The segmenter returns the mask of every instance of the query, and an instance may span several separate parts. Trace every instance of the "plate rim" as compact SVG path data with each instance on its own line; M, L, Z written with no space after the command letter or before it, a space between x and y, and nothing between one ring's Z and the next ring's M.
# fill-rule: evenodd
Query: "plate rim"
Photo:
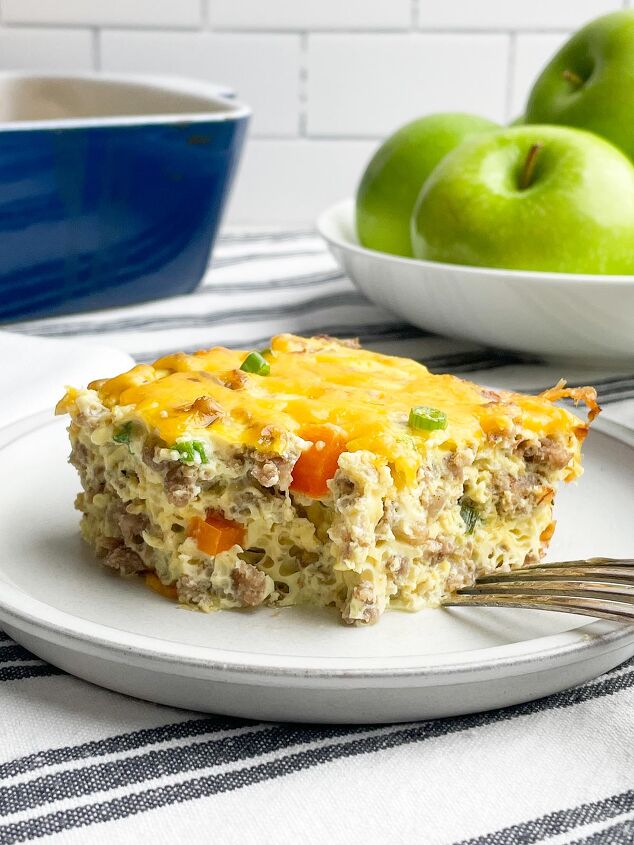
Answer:
M398 682L413 680L429 684L480 682L486 675L496 675L501 669L512 675L541 671L568 658L568 664L588 659L596 652L604 653L624 647L634 638L634 626L597 620L569 630L508 644L463 652L448 652L440 655L360 658L340 657L294 657L286 655L262 655L245 651L235 652L211 646L194 646L110 627L56 608L33 597L20 588L3 579L0 561L0 577L3 589L0 595L0 622L67 647L79 642L81 651L122 663L155 669L158 663L169 664L174 674L239 677L246 683L276 682L281 679L307 683L328 679L332 680ZM0 428L0 455L11 445L31 433L62 422L48 411L42 411ZM612 420L595 421L593 428L609 438L634 449L634 430Z
M397 255L367 248L356 242L348 240L339 231L333 232L334 227L338 229L335 219L337 215L344 215L353 223L355 201L352 196L332 204L318 215L315 224L318 233L329 246L351 252L380 261L443 272L459 273L468 276L479 276L495 282L511 279L518 282L530 280L531 284L551 285L558 282L569 284L599 285L603 287L613 285L617 287L634 286L634 274L582 274L557 272L522 270L493 267L489 267L433 261Z

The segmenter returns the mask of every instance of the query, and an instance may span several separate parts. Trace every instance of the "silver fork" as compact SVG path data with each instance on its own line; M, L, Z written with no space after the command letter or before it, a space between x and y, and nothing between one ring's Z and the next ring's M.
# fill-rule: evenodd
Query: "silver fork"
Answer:
M591 559L537 564L504 573L497 573L479 577L473 586L460 589L442 603L446 606L487 606L528 608L580 614L623 622L634 623L634 559L592 558Z

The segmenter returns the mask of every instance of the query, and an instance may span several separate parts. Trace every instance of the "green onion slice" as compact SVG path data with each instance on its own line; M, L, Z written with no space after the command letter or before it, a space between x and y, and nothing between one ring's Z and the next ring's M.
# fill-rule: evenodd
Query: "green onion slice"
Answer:
M193 441L192 443L194 451L199 455L201 464L208 463L208 459L206 453L205 447L203 443L199 441Z
M270 366L261 353L254 351L249 353L241 365L240 370L250 373L265 376L270 373Z
M132 423L133 422L129 421L113 433L113 441L117 443L129 443L131 434L132 427Z
M196 440L192 441L185 441L175 443L169 448L178 452L180 461L186 463L199 463L203 464L208 463L205 447L202 442ZM196 454L199 458L199 461L196 461Z
M410 411L408 422L409 427L415 430L426 430L428 431L440 429L445 429L447 426L447 416L443 411L426 406L415 406Z
M460 514L463 521L465 523L466 529L465 533L468 535L472 534L479 519L480 518L477 510L470 504L464 501L461 504Z

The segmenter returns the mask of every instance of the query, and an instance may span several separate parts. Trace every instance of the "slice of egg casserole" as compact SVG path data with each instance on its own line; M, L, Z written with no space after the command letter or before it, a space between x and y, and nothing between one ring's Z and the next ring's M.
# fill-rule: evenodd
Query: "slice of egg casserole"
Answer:
M470 584L482 573L516 568L540 560L555 529L552 513L556 484L580 476L580 446L598 409L593 388L566 389L562 383L536 397L487 389L450 375L434 375L416 361L361 350L354 341L279 335L264 352L219 349L167 356L81 390L69 388L56 411L70 414L71 463L77 468L84 491L77 496L82 534L104 564L125 576L140 573L154 590L205 611L227 608L305 604L336 607L346 623L374 623L387 607L410 610L440 605L449 592ZM553 402L565 397L588 404L587 423Z

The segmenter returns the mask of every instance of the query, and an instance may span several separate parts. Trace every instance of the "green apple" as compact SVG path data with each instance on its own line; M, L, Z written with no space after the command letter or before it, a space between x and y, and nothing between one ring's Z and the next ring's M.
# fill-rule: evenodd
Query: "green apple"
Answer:
M591 22L574 35L558 52L539 76L530 94L526 110L526 122L560 124L586 129L603 136L619 147L634 161L634 10L625 10L606 15Z
M414 256L441 262L501 268L593 274L634 274L634 166L616 147L593 133L564 127L544 126L522 126L488 134L463 144L444 159L427 180L417 200L411 223Z
M357 234L361 244L375 250L405 256L412 256L409 229L409 222L414 205L423 183L442 158L467 138L499 127L487 118L461 113L443 113L423 117L403 126L383 143L371 159L363 175L357 192L356 203Z

